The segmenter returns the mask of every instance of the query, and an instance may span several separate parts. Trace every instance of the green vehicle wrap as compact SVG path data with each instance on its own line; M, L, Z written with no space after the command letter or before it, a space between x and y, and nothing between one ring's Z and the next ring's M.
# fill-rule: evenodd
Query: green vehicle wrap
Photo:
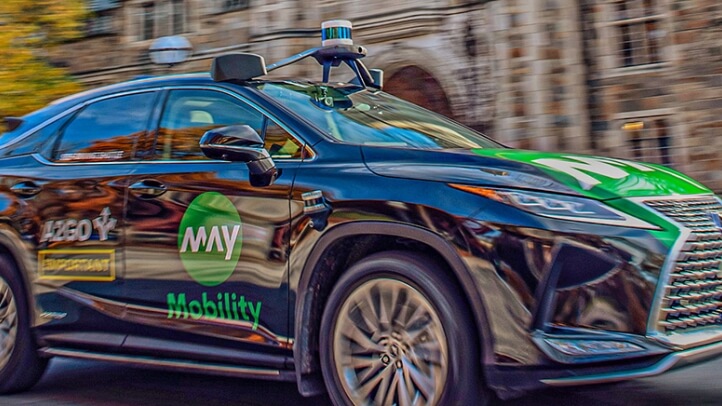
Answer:
M480 156L509 160L532 165L583 196L597 200L602 200L608 205L659 227L659 229L647 231L668 247L672 247L679 237L680 231L678 226L652 211L644 208L629 198L657 197L664 196L712 194L711 190L691 178L665 166L649 163L642 163L612 158L581 155L569 153L555 153L523 150L475 149L471 151Z

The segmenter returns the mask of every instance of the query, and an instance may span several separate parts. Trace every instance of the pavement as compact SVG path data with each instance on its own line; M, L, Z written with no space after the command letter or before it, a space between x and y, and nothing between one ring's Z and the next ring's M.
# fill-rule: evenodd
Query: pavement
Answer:
M325 406L331 404L327 396L304 398L299 395L295 383L252 380L134 368L104 363L56 358L52 360L49 369L38 385L28 392L0 398L0 406L46 406L132 406L140 405L163 406L214 406L218 405L253 406ZM607 406L648 405L652 406L691 405L722 405L722 359L670 372L657 377L647 378L610 385L601 385L567 389L550 389L533 393L518 399L500 402L499 406L561 405L576 406L602 405Z

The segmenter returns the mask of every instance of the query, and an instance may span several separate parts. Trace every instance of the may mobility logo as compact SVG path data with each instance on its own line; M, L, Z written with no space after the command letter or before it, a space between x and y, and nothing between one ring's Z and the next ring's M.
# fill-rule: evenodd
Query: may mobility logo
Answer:
M209 192L200 195L190 204L181 221L178 234L178 245L180 257L188 274L200 285L210 288L220 285L229 279L238 264L242 246L242 223L236 208L228 198L218 192ZM200 297L191 297L186 293L176 293L172 292L167 294L168 318L216 319L237 320L252 322L252 329L257 329L259 323L262 303L249 301L242 295L231 292L201 293Z

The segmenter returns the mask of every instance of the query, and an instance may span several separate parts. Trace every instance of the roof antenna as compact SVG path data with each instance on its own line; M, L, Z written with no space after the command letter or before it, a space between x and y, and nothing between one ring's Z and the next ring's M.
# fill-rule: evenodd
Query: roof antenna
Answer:
M260 55L243 53L223 55L214 59L211 69L211 76L216 81L246 81L264 75L276 69L295 63L308 57L313 57L323 68L323 83L328 83L331 69L345 63L354 73L356 77L352 82L364 87L381 88L383 84L383 75L381 70L370 70L359 60L367 55L367 50L361 46L354 45L352 39L352 25L350 21L344 20L330 20L322 23L322 46L310 49L277 62L268 66Z

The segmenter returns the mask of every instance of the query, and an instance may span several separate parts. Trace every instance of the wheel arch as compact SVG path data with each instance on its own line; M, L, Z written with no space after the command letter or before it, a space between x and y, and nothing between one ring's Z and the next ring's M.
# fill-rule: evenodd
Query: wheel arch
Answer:
M329 293L344 270L351 265L369 254L382 251L402 249L423 252L436 258L447 271L464 293L464 300L469 306L474 324L476 336L479 341L482 359L486 364L493 355L493 346L492 337L483 333L490 331L482 296L476 287L469 270L460 256L449 242L442 237L428 230L410 225L386 222L368 222L364 221L339 225L329 230L318 240L307 259L298 282L295 312L294 335L294 360L299 390L303 395L314 395L325 391L323 380L320 374L320 365L318 353L318 340L321 317ZM353 246L352 252L341 257L333 255L349 246ZM334 256L334 260L325 260Z
M23 245L15 229L8 225L7 222L0 221L0 255L5 255L15 266L19 278L26 296L26 301L29 309L34 309L35 307L33 291L29 273L28 272L30 259L26 255L27 250ZM33 326L36 320L34 320L35 312L31 311L30 314L33 319L31 323Z

